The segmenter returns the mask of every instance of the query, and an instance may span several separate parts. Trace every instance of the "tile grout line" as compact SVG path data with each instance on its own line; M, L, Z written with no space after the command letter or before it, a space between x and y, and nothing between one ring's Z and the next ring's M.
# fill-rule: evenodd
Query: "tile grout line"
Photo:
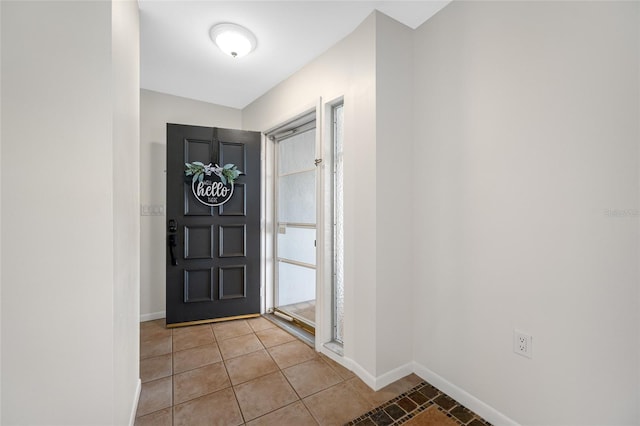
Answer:
M264 377L269 374L273 374L279 372L289 384L294 392L298 399L289 404L270 411L263 414L251 420L252 421L260 418L292 404L296 402L301 400L297 392L288 379L280 367L275 361L271 355L268 348L266 347L264 343L260 338L254 331L254 333L260 342L263 346L263 348L269 357L277 367L278 371L260 376L258 377ZM255 379L251 379L243 383L247 383L250 381ZM233 389L235 395L235 386ZM271 347L279 346L280 345L275 345ZM245 419L245 425L247 422ZM243 410L240 408L241 412ZM258 351L254 351L253 353ZM244 413L243 418L244 420ZM237 394L236 397L237 400Z
M222 362L225 369L225 371L229 380L231 392L232 392L238 408L238 410L242 419L242 425L246 425L247 421L245 417L245 413L244 413L240 404L240 402L236 393L235 387L231 379L231 375L229 373L228 368L224 359L222 359L222 352L221 354L221 362Z
M304 408L318 424L320 424L306 405L302 396L298 392L287 376L284 372L284 368L280 367L273 357L269 349L284 345L292 342L293 341L288 341L269 347L265 347L261 350L264 350L277 368L277 371L260 376L258 377L263 377L269 374L280 373L284 378L294 392L297 397L296 400L283 406L267 412L250 421L253 421L268 415L282 409L290 406L298 402L301 402ZM317 355L312 359L318 358L333 371L334 371L332 367L327 364L322 358ZM239 407L240 407L239 401L237 399L237 394L235 393L235 389L236 385L232 385L233 392ZM288 368L307 362L311 360L306 360L287 367ZM313 393L307 396L313 395L329 388L325 388ZM264 346L264 342L256 335L256 336L261 342ZM243 413L242 412L243 420L247 423ZM344 381L340 375L336 373L341 380ZM246 383L255 379L252 379L242 383ZM248 354L258 352L256 351L248 353ZM329 387L335 386L335 384ZM241 413L242 411L241 407L240 409ZM239 383L238 385L243 384ZM343 382L339 382L338 384ZM226 362L225 367L226 369Z
M230 373L229 372L227 364L227 361L238 358L242 356L257 352L265 349L264 346L263 348L239 356L226 359L222 356L222 351L221 356L224 367L228 377L229 377L230 386L231 388L239 408L244 423L248 422L247 421L240 405L235 389L236 386L246 382L235 384L232 382ZM230 337L224 340L227 340L235 337L239 337L244 335L253 334L255 335L255 332L251 326L247 324L252 331L249 333L236 336Z
M277 371L259 376L257 377L264 377L269 374L272 374L277 372L281 373L288 382L287 378L280 367L275 361L271 355L268 348L266 347L264 343L256 333L256 331L249 323L249 326L252 330L252 332L247 334L253 334L260 342L263 347L261 349L254 351L228 359L233 359L237 358L264 350L269 358L273 362L277 369ZM231 388L239 408L244 424L248 422L240 404L236 391L236 386L254 380L255 378L235 385L232 383L226 362L226 360L222 360L231 384ZM281 409L293 404L301 400L294 387L290 384L291 387L294 391L298 399L282 407L272 410L261 415L249 421L255 420ZM275 345L272 347L281 346L279 345Z
M301 400L302 403L305 408L309 413L318 426L319 424L320 426L320 420L317 418L316 417L312 411L307 405L304 400Z

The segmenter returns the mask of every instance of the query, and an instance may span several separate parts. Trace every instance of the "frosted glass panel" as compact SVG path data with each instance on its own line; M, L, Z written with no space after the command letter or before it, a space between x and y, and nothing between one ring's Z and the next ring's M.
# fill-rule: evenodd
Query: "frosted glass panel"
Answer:
M280 226L278 230L278 257L310 264L315 266L316 260L316 250L315 246L316 230L314 229Z
M278 280L279 284L278 293L278 306L281 306L315 300L315 277L316 273L315 269L308 268L282 262L278 262Z
M316 258L315 240L316 236L316 178L315 155L315 129L303 131L298 127L299 132L293 136L277 141L277 161L276 194L277 222L276 237L277 280L276 307L285 312L311 323L315 322ZM290 226L286 224L296 224L304 226ZM310 123L304 128L312 127Z
M316 213L315 200L316 196L315 187L315 170L279 177L278 194L278 222L305 223L316 224Z
M293 136L278 143L279 150L278 154L279 174L281 175L315 168L315 128L303 133Z
M344 241L343 218L343 127L343 106L341 105L334 109L335 118L334 151L335 172L334 181L334 220L335 224L334 231L334 308L335 334L334 339L339 342L343 342L344 318Z

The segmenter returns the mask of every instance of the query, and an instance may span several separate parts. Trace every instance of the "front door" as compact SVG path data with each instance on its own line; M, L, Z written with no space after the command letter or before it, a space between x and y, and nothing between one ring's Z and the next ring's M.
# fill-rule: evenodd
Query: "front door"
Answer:
M260 134L256 132L173 124L167 124L167 193L166 318L167 326L185 325L260 315ZM186 164L210 166L194 180L193 173L186 175ZM223 168L233 170L231 164L242 173L231 183L226 179L229 175L221 172Z

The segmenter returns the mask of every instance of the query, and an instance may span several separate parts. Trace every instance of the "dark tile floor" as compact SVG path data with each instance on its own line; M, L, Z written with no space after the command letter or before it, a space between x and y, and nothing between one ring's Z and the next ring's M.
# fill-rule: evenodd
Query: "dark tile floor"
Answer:
M341 425L373 409L420 384L422 379L414 375L408 376L376 392L372 390L354 374L263 318L250 319L172 329L167 329L163 319L141 323L140 372L143 385L137 412L136 425L174 426L221 425L231 426L248 425Z
M460 425L469 426L490 426L490 424L476 414L426 382L421 383L380 406L349 422L344 426L386 426L403 424L407 426L456 426Z

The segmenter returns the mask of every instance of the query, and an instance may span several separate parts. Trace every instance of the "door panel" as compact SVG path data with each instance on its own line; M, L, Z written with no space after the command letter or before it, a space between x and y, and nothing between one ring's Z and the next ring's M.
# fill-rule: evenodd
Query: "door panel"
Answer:
M188 162L201 161L207 164L210 160L205 162L203 159L209 159L214 157L215 153L211 142L212 132L209 140L201 140L185 138L183 144L184 148L184 159L183 163ZM183 191L184 207L184 215L199 216L205 215L213 216L214 212L214 208L200 203L192 194L189 186L187 182L187 188ZM171 169L172 174L181 173ZM169 169L166 176L169 177ZM180 178L176 175L174 179ZM173 149L178 147L170 147ZM166 200L169 204L169 199Z
M280 175L284 175L302 171L309 169L310 165L314 164L315 156L315 135L314 131L307 131L294 137L287 139L278 142L279 148L278 168Z
M234 188L234 193L232 198L226 203L220 206L219 207L219 216L246 216L246 191L244 183L237 183Z
M215 300L213 296L214 286L212 268L208 268L206 269L185 269L184 274L184 303L190 303L207 301L207 302Z
M316 261L316 250L315 246L316 232L315 228L292 227L294 226L281 225L277 237L278 253L279 257L294 261L313 265Z
M278 182L278 218L280 222L299 223L308 223L315 224L316 218L316 213L315 209L316 201L316 195L315 188L316 184L315 177L316 172L315 169L279 177Z
M276 280L275 308L312 328L315 324L316 272L316 181L315 148L315 123L306 123L304 131L297 131L280 139L276 138L276 236L275 247L277 263L275 273Z
M219 257L241 257L246 256L246 226L243 224L237 224L233 225L221 225L219 228Z
M233 265L231 266L219 267L219 276L220 290L219 295L220 299L231 299L246 298L246 265Z
M241 143L225 142L220 142L219 146L220 158L220 162L223 164L231 163L237 165L239 169L244 171L246 167L246 158L245 145Z
M278 308L286 308L288 305L315 300L315 269L290 263L281 260L278 264L279 287L278 296Z
M214 233L212 225L200 225L196 226L184 226L184 256L185 260L204 259L214 259Z
M175 231L167 229L166 312L168 325L178 325L182 323L214 321L232 317L256 315L260 313L260 133L235 130L172 124L167 124L167 221L177 221ZM214 207L203 204L193 195L190 178L184 178L185 163L199 161L205 164L234 164L243 172L234 183L233 195L227 203ZM171 255L171 248L176 258L175 266Z

